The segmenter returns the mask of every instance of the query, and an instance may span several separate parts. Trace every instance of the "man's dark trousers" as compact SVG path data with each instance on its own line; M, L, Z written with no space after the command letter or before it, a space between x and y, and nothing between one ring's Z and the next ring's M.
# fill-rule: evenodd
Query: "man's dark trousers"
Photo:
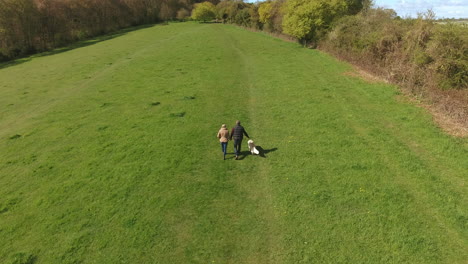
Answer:
M244 128L239 124L241 123L237 123L237 124L231 131L231 138L235 139L234 140L234 147L236 158L241 154L241 147L243 136L244 135L248 137L249 137L247 133Z
M244 139L241 138L239 139L234 139L234 145L235 155L238 156L240 155L241 149L242 140Z

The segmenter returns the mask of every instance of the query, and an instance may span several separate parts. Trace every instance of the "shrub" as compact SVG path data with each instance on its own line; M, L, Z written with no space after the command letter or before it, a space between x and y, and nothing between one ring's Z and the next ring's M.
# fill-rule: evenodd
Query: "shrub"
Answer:
M196 4L194 9L192 12L192 19L196 20L200 20L204 22L212 20L216 17L216 7L210 2L205 2L197 4Z
M236 13L235 20L234 20L236 24L247 27L250 26L250 14L249 9L245 8L240 10Z
M183 8L182 8L177 11L176 19L177 18L179 20L183 21L188 18L190 17L190 13L187 9Z
M337 0L333 1L319 0L288 0L286 3L285 13L283 21L283 28L285 33L295 37L299 40L304 42L304 44L308 41L318 42L327 35L333 22L344 16L357 13L364 7L363 1L357 0Z
M434 61L434 68L438 76L438 81L441 87L445 89L455 88L456 89L468 89L468 27L449 23L450 24L444 24L436 25L434 35L432 40L429 44L428 50L428 54Z

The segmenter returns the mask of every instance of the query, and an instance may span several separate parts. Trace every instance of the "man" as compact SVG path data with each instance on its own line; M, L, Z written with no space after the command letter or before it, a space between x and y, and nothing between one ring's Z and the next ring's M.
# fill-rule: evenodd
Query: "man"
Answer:
M239 120L236 121L236 126L233 127L231 133L230 138L231 140L234 139L234 144L235 155L236 157L235 158L237 161L241 151L241 146L244 134L247 138L251 139L250 138L245 130L241 125Z

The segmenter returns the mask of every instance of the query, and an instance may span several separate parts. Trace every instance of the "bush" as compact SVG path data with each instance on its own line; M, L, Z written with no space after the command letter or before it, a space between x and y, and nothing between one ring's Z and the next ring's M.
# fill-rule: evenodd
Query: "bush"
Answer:
M438 80L441 87L445 89L455 88L456 89L468 89L468 27L454 24L442 24L436 26L433 38L428 47L428 54L434 62L434 68L438 76Z
M192 19L201 21L206 22L206 21L210 21L216 18L216 7L210 2L204 2L202 3L196 4L194 9L192 12Z
M177 11L176 19L177 18L179 20L183 21L190 17L190 13L187 9L183 8L182 8Z

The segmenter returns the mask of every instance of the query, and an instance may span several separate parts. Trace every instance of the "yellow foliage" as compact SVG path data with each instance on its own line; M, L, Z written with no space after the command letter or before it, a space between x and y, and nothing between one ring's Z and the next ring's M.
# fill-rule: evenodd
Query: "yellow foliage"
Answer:
M272 6L271 2L263 2L265 3L261 3L258 9L259 17L259 21L263 23L267 23L271 16Z
M204 2L195 5L195 9L192 12L192 18L195 20L199 20L206 21L214 19L216 15L216 7L210 2Z

